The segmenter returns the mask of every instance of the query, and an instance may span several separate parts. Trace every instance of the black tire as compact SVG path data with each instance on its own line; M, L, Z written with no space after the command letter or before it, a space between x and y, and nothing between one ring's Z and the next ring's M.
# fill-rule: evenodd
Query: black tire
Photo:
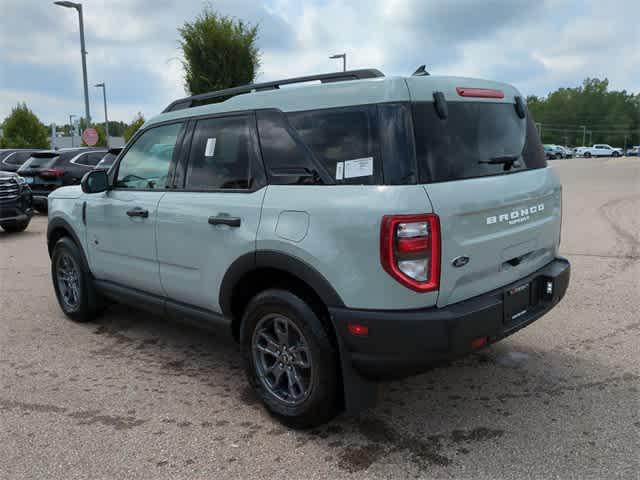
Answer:
M30 218L29 220L22 222L10 223L4 224L0 224L4 231L8 233L16 233L23 232L28 226L30 222Z
M591 157L591 153L589 152L585 152L584 155L585 158L589 158Z
M73 240L68 237L63 237L57 241L54 247L51 262L51 271L54 288L59 305L67 317L76 322L88 322L96 317L98 309L98 299L91 276L85 267L81 252ZM66 295L65 290L74 290L64 285L65 281L59 279L63 263L69 265L68 272L75 271L74 279L77 279L77 290L74 294ZM66 284L74 283L67 275ZM69 300L72 295L75 301Z
M615 159L616 158L620 156L619 152L615 151L614 151L612 155Z
M270 413L287 426L298 429L315 427L325 423L336 415L338 401L338 356L321 321L308 304L299 297L287 290L271 289L260 293L253 298L245 310L242 321L240 338L246 374L250 383ZM296 332L301 334L301 343L306 346L307 361L310 366L308 372L295 366L295 353L289 357L293 363L280 370L279 381L271 382L281 385L286 379L289 391L291 391L291 378L285 368L289 370L294 369L294 376L303 371L309 375L299 385L306 384L305 393L297 404L291 404L296 400L291 396L289 402L279 397L266 378L273 373L259 374L265 372L264 359L270 355L259 352L256 348L269 321L277 322L271 318L284 319L291 322L286 337L291 338ZM271 368L275 369L277 363L282 367L280 360L271 356L274 361ZM281 343L279 337L272 337L277 343ZM280 390L286 390L286 386L282 385Z

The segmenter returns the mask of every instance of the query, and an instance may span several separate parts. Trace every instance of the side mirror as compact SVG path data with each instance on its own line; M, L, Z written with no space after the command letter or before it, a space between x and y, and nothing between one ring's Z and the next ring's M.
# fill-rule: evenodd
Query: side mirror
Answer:
M98 193L103 192L109 189L109 180L106 170L93 170L86 173L83 177L81 181L81 188L84 193Z

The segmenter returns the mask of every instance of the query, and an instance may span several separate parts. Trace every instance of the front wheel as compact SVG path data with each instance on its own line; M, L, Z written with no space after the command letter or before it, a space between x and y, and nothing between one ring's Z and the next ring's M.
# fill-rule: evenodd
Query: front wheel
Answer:
M589 152L585 152L584 155L585 158L589 158L591 157L591 153Z
M83 267L81 252L73 240L68 237L63 237L55 244L52 256L51 270L55 293L59 304L66 316L77 322L86 322L91 320L96 316L97 308L96 297L91 277Z
M615 151L614 151L612 155L615 159L616 158L620 156L619 152Z
M28 226L30 222L30 219L22 222L13 223L1 224L0 225L7 233L18 233L24 231Z
M321 321L308 304L290 291L271 289L260 293L251 300L244 313L241 330L241 342L246 373L250 383L270 413L285 425L294 428L308 428L320 425L330 420L336 414L338 377L337 354Z

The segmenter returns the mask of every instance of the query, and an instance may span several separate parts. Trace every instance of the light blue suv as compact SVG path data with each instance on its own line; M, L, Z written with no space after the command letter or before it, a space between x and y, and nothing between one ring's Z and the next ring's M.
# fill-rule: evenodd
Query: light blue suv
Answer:
M100 169L85 176L81 186L57 189L49 198L48 246L56 295L64 313L75 321L90 321L108 299L206 326L220 327L241 343L248 379L270 412L287 425L303 428L325 422L342 409L355 413L375 401L376 380L402 377L422 371L435 362L472 351L506 337L537 319L556 305L567 291L570 263L558 256L561 227L561 184L547 164L533 121L519 92L509 85L477 79L433 76L385 77L377 70L359 70L257 84L180 99L146 124L121 152L109 172ZM291 89L283 86L312 80L319 83Z

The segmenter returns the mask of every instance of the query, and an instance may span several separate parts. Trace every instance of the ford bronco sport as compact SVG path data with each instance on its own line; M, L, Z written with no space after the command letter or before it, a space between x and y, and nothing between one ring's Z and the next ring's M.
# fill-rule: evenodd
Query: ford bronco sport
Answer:
M561 231L561 184L549 167L522 95L510 85L477 79L433 76L385 77L377 70L360 70L256 84L177 100L142 127L121 152L109 172L100 169L86 174L80 185L56 189L49 197L48 241L55 292L63 312L74 321L88 321L95 316L105 298L205 325L221 327L240 343L248 379L269 411L287 425L303 428L325 422L343 408L352 413L374 402L376 380L399 378L423 371L435 362L473 351L503 338L532 323L556 305L565 294L571 273L568 261L558 256ZM283 89L286 84L312 81L319 83Z

